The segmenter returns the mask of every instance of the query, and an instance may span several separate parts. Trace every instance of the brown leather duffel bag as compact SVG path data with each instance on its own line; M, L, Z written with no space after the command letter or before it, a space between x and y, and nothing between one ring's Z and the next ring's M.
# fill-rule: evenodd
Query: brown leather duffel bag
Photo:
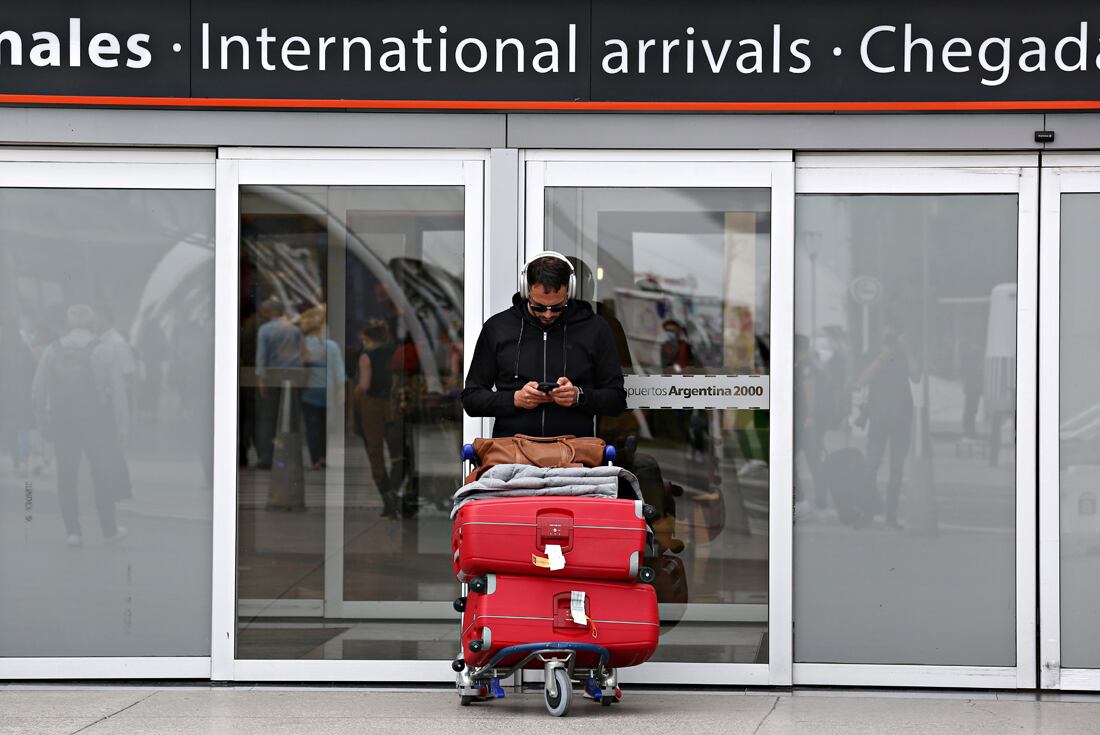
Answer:
M477 479L490 467L502 464L523 464L541 467L595 467L604 463L605 441L595 437L578 437L571 435L548 437L536 437L519 434L513 437L475 439L473 445L479 464L466 479L468 483Z

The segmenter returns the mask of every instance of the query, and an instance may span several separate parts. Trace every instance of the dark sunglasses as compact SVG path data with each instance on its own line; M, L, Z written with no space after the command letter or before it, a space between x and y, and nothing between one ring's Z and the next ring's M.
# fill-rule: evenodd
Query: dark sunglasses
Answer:
M532 312L537 313L544 313L548 311L554 313L561 313L567 308L568 302L556 305L540 305L529 301L529 306Z

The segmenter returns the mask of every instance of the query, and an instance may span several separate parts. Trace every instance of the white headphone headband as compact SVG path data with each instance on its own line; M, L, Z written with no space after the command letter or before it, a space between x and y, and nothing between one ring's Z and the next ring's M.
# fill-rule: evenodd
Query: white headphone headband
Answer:
M565 256L556 251L543 251L531 257L523 266L519 275L519 285L518 290L521 295L527 293L529 286L527 279L527 272L528 268L534 261L548 257L557 259L565 263L569 268L570 273L567 290L567 297L570 301L576 297L576 275L574 266Z

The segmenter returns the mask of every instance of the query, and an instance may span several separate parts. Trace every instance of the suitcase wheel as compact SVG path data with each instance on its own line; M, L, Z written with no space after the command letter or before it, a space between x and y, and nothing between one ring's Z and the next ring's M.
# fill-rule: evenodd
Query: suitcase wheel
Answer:
M648 584L653 583L656 577L656 573L655 570L649 567L640 567L638 577L640 582Z
M479 688L477 695L460 695L460 706L468 706L473 702L481 702L492 698L487 688L483 686Z
M456 672L461 672L465 667L465 663L463 658L457 658L452 661L451 668Z
M463 706L470 706L470 702L483 702L486 700L493 699L491 695L489 695L488 690L483 687L478 689L476 694L459 694L459 703Z
M650 521L654 520L657 515L657 511L655 507L648 504L643 504L643 516L645 520Z
M544 688L544 700L548 711L552 716L559 717L566 715L570 707L572 691L572 682L563 668L558 667L553 670L556 691L554 697L550 696L549 692Z
M466 610L466 605L467 597L457 597L453 603L453 607L455 611L461 613Z
M484 576L473 578L469 585L470 589L475 592L481 594L487 590L488 586L488 581Z
M475 653L481 651L484 647L484 641L481 639L475 639L470 641L468 645L470 651L475 652Z

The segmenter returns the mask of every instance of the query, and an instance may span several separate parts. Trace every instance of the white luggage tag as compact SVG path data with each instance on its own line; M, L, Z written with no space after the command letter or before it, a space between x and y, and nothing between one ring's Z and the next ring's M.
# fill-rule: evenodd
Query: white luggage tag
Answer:
M557 571L565 568L566 565L565 558L560 545L552 544L547 544L545 548L546 553L546 557L542 557L532 554L532 563L536 566L544 568L548 568L552 571Z
M585 601L586 593L583 591L572 591L571 595L570 610L573 621L579 625L588 626L588 619L585 610Z
M555 571L564 569L566 565L565 558L560 545L554 544L548 544L545 548L549 563L549 567L551 571Z

